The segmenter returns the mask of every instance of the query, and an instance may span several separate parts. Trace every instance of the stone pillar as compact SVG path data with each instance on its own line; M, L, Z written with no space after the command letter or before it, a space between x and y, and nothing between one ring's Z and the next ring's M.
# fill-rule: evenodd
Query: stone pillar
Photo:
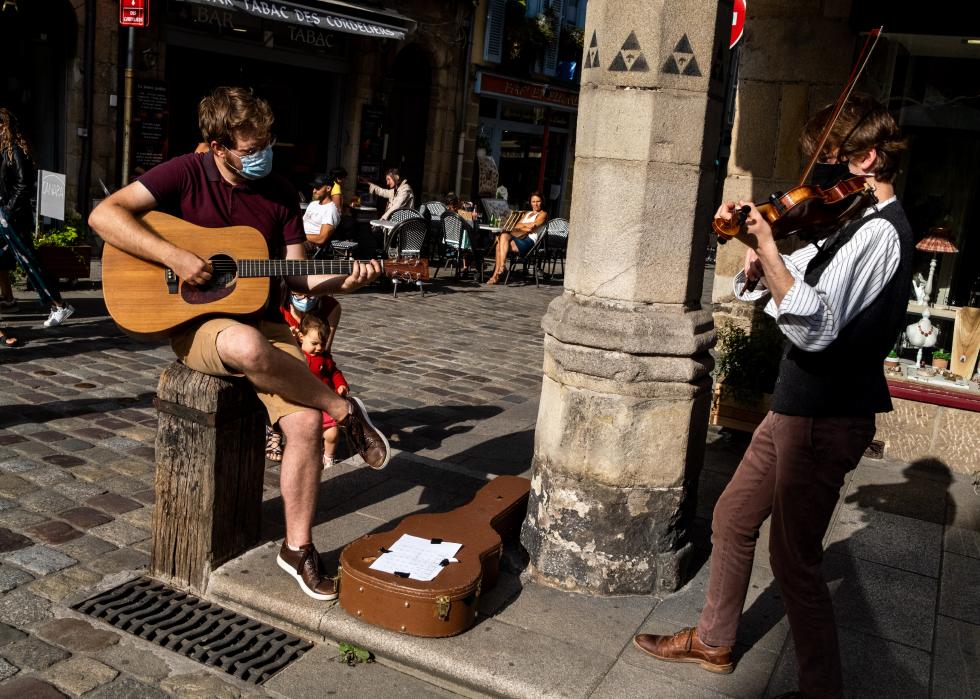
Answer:
M710 223L713 164L721 122L721 93L732 3L697 0L673 4L658 0L590 0L586 25L568 261L565 293L551 303L543 322L545 333L544 377L536 432L532 494L521 539L531 555L530 579L569 589L596 594L657 593L675 589L683 580L698 472L702 463L710 399L710 350L715 338L711 312L700 307L705 247Z

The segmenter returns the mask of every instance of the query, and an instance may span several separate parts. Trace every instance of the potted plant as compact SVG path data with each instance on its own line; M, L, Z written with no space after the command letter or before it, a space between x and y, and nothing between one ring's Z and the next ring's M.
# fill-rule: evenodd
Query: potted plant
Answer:
M940 370L947 370L951 356L949 352L940 349L932 352L932 366Z
M37 259L48 274L54 278L74 280L89 277L92 252L92 246L86 243L79 232L81 218L76 214L69 214L64 223L45 231L37 231L34 240Z
M711 412L711 424L752 432L768 411L784 344L784 338L770 318L762 316L755 321L751 334L730 322L719 327L717 347L718 355L715 372L716 379Z
M897 352L893 348L889 353L885 359L884 364L885 369L893 369L899 365L899 357Z

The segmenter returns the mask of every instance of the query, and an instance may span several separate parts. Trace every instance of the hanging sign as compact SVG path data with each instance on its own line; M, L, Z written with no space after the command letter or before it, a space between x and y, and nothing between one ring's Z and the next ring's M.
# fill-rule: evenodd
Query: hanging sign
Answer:
M746 8L747 0L735 0L734 4L730 40L730 48L734 48L741 39L743 35L746 15Z
M120 0L120 15L119 22L121 26L126 26L144 28L149 25L149 0Z

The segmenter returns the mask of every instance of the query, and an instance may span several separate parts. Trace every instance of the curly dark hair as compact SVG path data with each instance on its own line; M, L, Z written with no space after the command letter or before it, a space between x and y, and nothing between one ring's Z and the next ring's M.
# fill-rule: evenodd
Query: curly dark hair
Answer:
M15 115L7 109L0 107L0 151L7 155L8 160L14 159L14 149L19 148L25 155L29 159L33 162L33 155L30 146L19 127L18 121Z

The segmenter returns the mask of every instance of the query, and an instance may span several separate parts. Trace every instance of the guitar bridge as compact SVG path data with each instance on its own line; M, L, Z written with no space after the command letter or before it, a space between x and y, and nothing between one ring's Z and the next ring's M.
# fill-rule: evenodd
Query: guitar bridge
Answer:
M179 285L178 278L171 268L165 268L165 279L169 295L170 294L177 294Z

